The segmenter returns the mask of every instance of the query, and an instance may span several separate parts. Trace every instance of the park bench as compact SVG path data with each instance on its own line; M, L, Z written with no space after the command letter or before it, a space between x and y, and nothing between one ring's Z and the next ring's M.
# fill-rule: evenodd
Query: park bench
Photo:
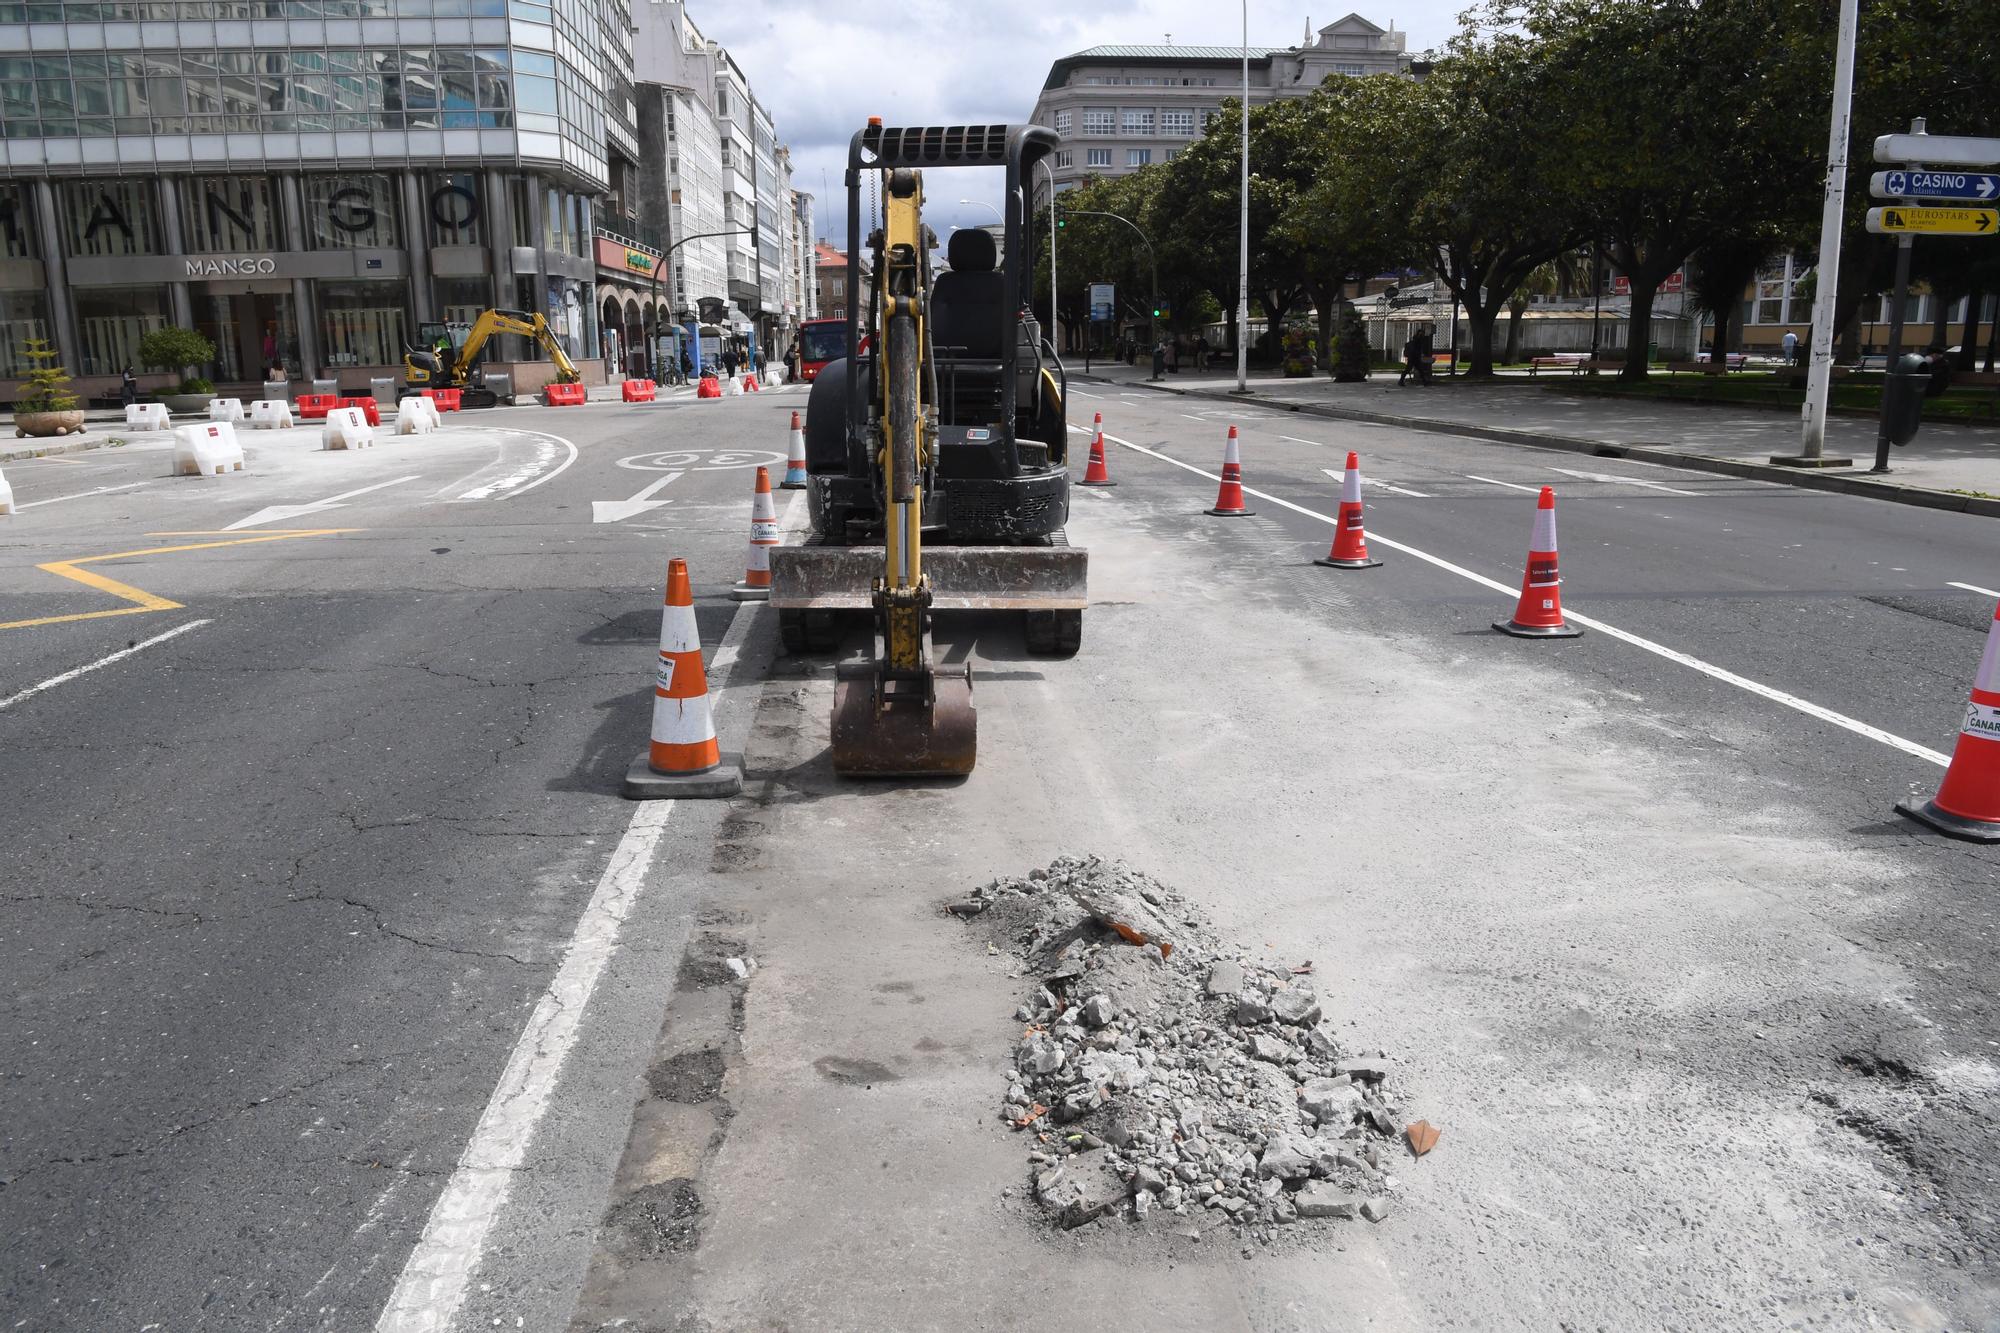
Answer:
M1568 369L1573 375L1581 372L1588 359L1578 354L1558 354L1556 355L1534 357L1529 360L1530 376L1534 377L1540 369Z
M1626 363L1621 359L1592 358L1581 363L1581 373L1595 374L1602 373L1618 374L1623 372Z

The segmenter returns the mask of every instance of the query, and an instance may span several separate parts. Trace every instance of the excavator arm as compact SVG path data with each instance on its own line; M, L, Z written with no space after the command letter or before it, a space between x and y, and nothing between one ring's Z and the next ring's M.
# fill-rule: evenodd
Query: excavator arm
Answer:
M543 314L502 310L485 310L476 320L458 354L455 377L458 382L467 382L485 343L496 334L508 333L533 339L548 355L557 368L557 382L574 383L580 380L580 373L557 341Z

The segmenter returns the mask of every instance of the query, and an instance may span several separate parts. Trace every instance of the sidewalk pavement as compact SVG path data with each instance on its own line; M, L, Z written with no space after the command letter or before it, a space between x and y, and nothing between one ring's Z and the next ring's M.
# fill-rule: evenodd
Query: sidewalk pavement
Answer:
M1792 413L1655 400L1626 400L1565 391L1560 381L1505 380L1495 385L1439 380L1429 387L1398 386L1394 372L1377 371L1364 383L1340 384L1323 375L1308 380L1253 373L1249 399L1236 397L1234 373L1182 371L1153 384L1147 370L1115 362L1093 362L1090 373L1072 377L1129 387L1299 411L1313 415L1594 453L1612 451L1636 459L1811 488L1875 496L1900 502L2000 517L2000 428L1928 421L1910 446L1892 449L1889 475L1872 475L1877 424L1871 419L1832 415L1827 424L1825 453L1855 460L1850 468L1809 470L1771 466L1771 455L1798 453L1800 422Z

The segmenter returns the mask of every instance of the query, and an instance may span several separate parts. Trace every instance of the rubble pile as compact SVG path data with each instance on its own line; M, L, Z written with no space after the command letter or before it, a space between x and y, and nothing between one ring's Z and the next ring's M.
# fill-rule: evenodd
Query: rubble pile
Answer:
M1034 984L1015 1016L1024 1025L998 1115L1026 1136L1033 1196L1053 1219L1069 1229L1115 1215L1142 1220L1153 1214L1223 1218L1266 1241L1300 1219L1384 1219L1397 1182L1386 1168L1407 1154L1383 1059L1344 1049L1329 1029L1311 983L1311 966L1262 966L1219 944L1200 914L1182 896L1144 874L1094 858L1064 857L1026 877L997 879L946 910L984 930L993 947L1015 954Z

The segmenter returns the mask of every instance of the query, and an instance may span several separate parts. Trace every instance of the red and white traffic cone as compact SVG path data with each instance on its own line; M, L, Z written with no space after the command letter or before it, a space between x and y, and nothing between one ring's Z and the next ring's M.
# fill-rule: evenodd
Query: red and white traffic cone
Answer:
M1102 432L1100 428L1095 432L1089 454L1085 475L1080 484L1095 487L1109 487L1117 485L1109 475Z
M1357 452L1350 452L1347 457L1341 500L1337 517L1337 530L1328 556L1314 561L1318 565L1337 568L1352 569L1379 567L1382 562L1371 558L1366 545L1361 480Z
M1204 512L1213 516L1248 516L1255 512L1245 507L1237 427L1231 425L1228 429L1221 480L1215 506Z
M714 723L686 562L678 557L670 561L665 595L649 745L629 767L622 793L629 799L717 797L735 794L742 786L740 766L723 760Z
M1101 434L1103 427L1102 415L1101 410L1094 412L1092 430L1094 434Z
M781 483L781 488L791 490L806 489L808 482L805 442L800 413L794 410L791 414L791 421L787 470Z
M1580 637L1583 631L1564 620L1561 606L1555 511L1555 493L1552 487L1544 487L1539 495L1531 545L1518 605L1511 620L1492 622L1495 629L1514 636L1539 638Z
M773 497L768 471L765 467L757 467L756 473L750 536L744 580L733 588L732 595L737 601L768 600L771 586L770 550L780 544Z
M1956 838L1985 842L2000 841L2000 608L1996 608L1961 728L1947 772L1933 799L1919 803L1914 797L1897 803L1896 812Z

